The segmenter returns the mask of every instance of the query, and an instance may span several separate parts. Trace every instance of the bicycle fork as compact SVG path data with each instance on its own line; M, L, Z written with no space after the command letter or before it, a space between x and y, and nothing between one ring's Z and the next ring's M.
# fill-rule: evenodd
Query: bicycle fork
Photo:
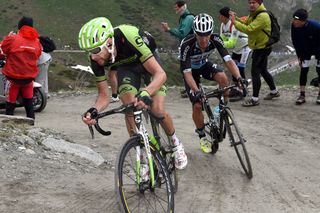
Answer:
M150 177L151 183L151 187L154 188L155 186L155 175L153 163L154 165L154 163L152 158L150 146L148 134L146 129L142 121L142 110L140 110L134 112L134 118L137 132L140 136L144 143L147 156ZM141 180L141 158L142 154L140 145L139 147L138 145L136 148L136 173L137 187L139 188L140 185L142 181Z

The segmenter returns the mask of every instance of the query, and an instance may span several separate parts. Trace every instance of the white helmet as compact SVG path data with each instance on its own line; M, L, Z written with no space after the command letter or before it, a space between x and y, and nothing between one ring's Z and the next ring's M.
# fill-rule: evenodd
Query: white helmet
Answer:
M194 18L193 25L193 27L194 33L200 36L207 36L212 34L213 33L214 23L213 19L210 15L203 13L202 13L198 15Z

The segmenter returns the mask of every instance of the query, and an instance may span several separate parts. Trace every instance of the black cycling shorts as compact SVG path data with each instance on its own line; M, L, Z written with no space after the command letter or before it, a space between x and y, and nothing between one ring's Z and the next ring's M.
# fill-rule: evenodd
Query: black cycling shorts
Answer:
M192 75L198 87L199 85L201 76L205 79L210 81L214 81L214 76L219 72L223 72L223 70L221 67L217 67L217 65L212 63L213 62L208 62L201 67L202 68L196 69L192 69ZM190 92L191 89L190 89L185 80L185 85L186 91L188 95L191 102L193 103L198 102Z
M118 92L120 96L127 92L134 93L132 94L136 94L138 93L141 86L142 85L148 85L151 81L151 75L144 67L142 63L138 63L134 63L121 65L116 68L117 73L118 85ZM156 48L153 54L153 55L159 64L161 65L159 52L158 52ZM162 87L166 88L165 87L164 84ZM163 88L159 89L163 91Z

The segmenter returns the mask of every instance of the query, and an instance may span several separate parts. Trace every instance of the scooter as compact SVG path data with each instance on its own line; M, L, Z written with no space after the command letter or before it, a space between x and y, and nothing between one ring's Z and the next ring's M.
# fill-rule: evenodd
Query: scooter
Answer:
M34 85L33 94L33 107L35 112L39 112L43 111L47 104L47 96L41 84L37 82L36 78L33 84ZM0 61L0 108L5 108L6 100L6 94L8 90L8 81L4 75L2 73L2 67L4 66L5 62L6 61ZM21 95L19 95L17 99L16 107L23 107L23 99Z

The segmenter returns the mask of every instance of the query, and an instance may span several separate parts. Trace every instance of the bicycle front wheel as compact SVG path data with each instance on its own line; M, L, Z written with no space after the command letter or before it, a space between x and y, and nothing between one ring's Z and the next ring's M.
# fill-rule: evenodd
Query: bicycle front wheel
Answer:
M153 160L154 181L155 183L153 188L151 181L150 172L145 173L141 170L137 171L140 166L137 166L137 150L139 146L142 153L145 148L140 136L136 136L130 138L123 146L118 156L116 165L115 178L115 185L118 201L120 208L123 212L137 213L150 212L174 212L174 195L171 182L165 161L162 158L159 152L151 146L151 153ZM146 167L151 166L148 164L143 165Z
M252 169L249 157L245 144L245 140L242 135L238 126L235 120L232 112L229 108L225 108L224 119L231 147L232 146L233 146L236 152L237 156L244 171L248 178L250 179L254 176L253 175Z

